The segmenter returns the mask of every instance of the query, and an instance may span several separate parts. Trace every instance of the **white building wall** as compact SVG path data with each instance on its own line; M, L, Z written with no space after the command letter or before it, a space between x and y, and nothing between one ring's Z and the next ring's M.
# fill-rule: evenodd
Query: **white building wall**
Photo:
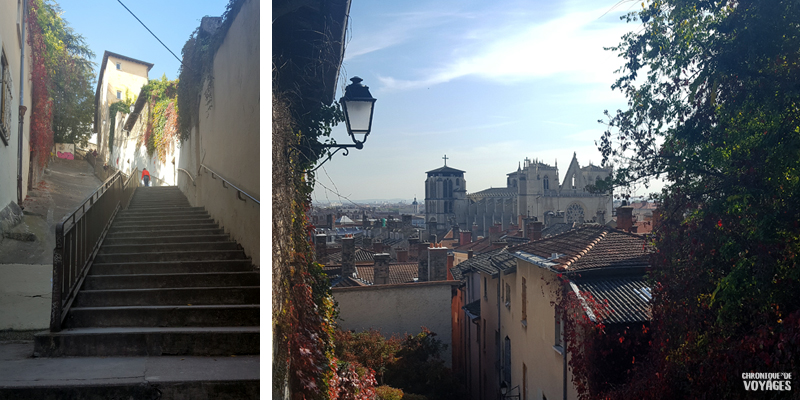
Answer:
M451 288L459 285L460 281L439 281L388 285L338 288L331 289L340 310L338 325L343 330L365 331L371 328L379 330L386 338L396 334L403 335L407 333L414 335L420 332L422 325L438 335L435 337L448 346L441 356L448 368L452 363Z

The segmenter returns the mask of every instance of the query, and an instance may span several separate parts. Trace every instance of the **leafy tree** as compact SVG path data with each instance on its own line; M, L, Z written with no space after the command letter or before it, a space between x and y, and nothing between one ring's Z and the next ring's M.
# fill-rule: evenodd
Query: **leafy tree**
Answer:
M630 23L641 23L641 28L624 36L621 45L611 48L626 60L613 87L626 94L629 108L606 114L608 129L597 143L606 163L615 166L615 176L599 185L598 190L648 181L656 176L668 179L660 197L662 219L656 230L653 281L653 336L649 362L639 363L629 384L609 396L620 398L744 398L753 393L745 391L741 375L745 372L799 372L797 357L800 352L800 273L797 263L800 246L800 146L800 5L797 1L721 0L667 0L642 3L643 8L624 17Z
M94 86L95 82L92 59L95 55L90 49L82 36L76 33L61 16L62 10L55 0L38 0L37 22L42 31L42 36L45 48L45 66L49 79L48 92L52 102L52 128L55 141L62 143L81 143L85 145L91 135L91 126L94 114Z

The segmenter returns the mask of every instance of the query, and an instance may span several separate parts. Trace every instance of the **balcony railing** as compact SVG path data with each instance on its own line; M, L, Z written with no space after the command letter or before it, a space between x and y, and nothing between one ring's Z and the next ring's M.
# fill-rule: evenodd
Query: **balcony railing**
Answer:
M63 321L78 292L89 269L92 264L114 218L120 209L127 208L134 191L139 182L137 169L128 177L118 170L111 176L74 211L62 219L55 229L56 246L54 250L53 265L52 299L50 329L52 333L61 330Z

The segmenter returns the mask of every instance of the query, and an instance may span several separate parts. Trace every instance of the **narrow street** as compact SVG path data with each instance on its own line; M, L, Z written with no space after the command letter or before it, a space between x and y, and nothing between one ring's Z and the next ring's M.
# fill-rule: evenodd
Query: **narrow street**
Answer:
M52 253L55 243L55 227L67 213L71 212L103 183L93 173L93 167L83 159L70 160L55 158L45 170L44 179L31 190L23 203L24 218L22 223L13 229L15 233L31 233L37 238L32 241L7 239L0 241L0 264L52 264Z
M11 235L15 238L0 238L0 273L4 277L0 282L0 340L31 339L34 331L47 329L49 325L51 294L52 260L55 243L55 227L67 213L71 212L103 183L94 175L92 166L82 158L71 160L55 158L46 169L43 180L32 189L23 203L24 220L13 229Z

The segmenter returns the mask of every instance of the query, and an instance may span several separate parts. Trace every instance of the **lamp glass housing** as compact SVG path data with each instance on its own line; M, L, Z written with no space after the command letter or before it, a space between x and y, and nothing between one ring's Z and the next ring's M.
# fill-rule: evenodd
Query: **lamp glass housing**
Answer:
M354 100L343 99L342 102L349 134L353 135L354 140L362 142L371 129L372 116L374 108L374 101Z

